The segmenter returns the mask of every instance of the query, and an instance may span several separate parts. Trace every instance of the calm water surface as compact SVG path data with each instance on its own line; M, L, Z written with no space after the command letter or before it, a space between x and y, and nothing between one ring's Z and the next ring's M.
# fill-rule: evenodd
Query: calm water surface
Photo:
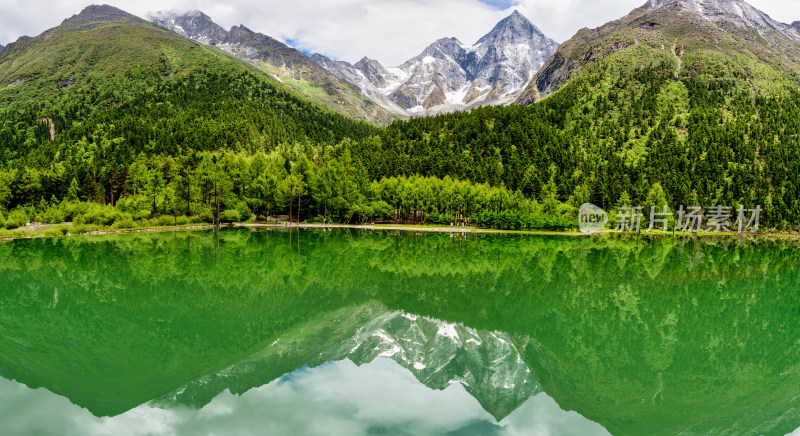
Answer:
M800 426L800 247L792 241L646 241L499 236L475 237L358 232L225 230L18 241L0 244L0 421L6 434L218 434L395 435L788 434Z

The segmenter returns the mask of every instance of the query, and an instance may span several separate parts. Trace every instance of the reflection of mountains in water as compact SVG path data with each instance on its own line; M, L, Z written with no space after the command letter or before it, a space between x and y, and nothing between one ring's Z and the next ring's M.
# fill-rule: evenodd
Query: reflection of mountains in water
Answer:
M446 235L415 236L357 232L259 232L228 230L219 233L199 232L20 241L0 246L0 375L34 388L43 387L100 416L115 416L154 400L201 406L226 389L238 394L304 367L338 359L364 362L386 353L435 388L463 379L486 409L501 417L529 393L499 389L519 371L500 370L487 344L503 345L487 334L479 349L472 348L478 340L455 325L461 346L444 347L447 329L429 320L438 319L472 327L479 339L487 332L506 332L542 390L564 410L573 410L618 435L731 434L787 434L800 426L797 387L800 383L800 291L800 250L796 241L759 239L753 242L714 238L707 241L543 238L484 236L457 240ZM387 308L429 317L412 320ZM412 339L418 327L426 340Z
M316 367L327 362L349 359L359 366L380 358L391 359L410 371L420 382L431 389L442 390L453 384L460 384L491 414L499 421L506 417L541 390L510 338L504 333L480 331L460 325L394 311L376 303L372 303L360 307L342 309L320 320L304 325L291 334L282 336L267 348L220 372L200 378L153 402L158 406L168 406L175 403L200 408L226 389L236 394L242 394L250 389L264 385L303 366Z

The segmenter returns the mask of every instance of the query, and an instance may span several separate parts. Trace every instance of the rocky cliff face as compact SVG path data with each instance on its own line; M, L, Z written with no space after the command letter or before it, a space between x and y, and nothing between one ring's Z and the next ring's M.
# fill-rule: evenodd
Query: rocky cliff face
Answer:
M312 57L316 62L341 78L357 86L367 95L389 110L408 115L422 115L459 110L486 104L503 104L513 102L545 62L555 51L558 44L548 38L526 18L517 12L498 23L493 30L471 46L465 45L455 38L443 38L430 45L419 55L394 68L386 68L376 61L365 58L353 65L345 62L337 62L320 55Z
M154 23L205 45L214 46L226 51L245 61L249 62L275 77L289 87L343 114L379 123L386 123L395 117L364 96L356 86L339 78L313 61L309 56L271 37L252 30L242 25L232 27L230 31L226 31L205 14L198 10L183 14L169 12L157 12L149 14L149 20Z
M212 21L210 17L199 11L195 11L180 15L162 12L157 12L150 15L151 21L158 25L172 30L181 35L199 42L205 45L214 45L224 40L228 37L228 33L223 28Z

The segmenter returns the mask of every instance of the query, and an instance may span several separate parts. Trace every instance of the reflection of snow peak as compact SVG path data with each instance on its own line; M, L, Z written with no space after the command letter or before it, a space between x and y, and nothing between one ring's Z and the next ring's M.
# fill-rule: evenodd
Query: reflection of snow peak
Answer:
M486 410L499 419L509 414L530 397L541 391L510 338L504 333L479 331L465 326L399 312L393 312L380 315L358 330L354 336L340 345L334 354L341 355L360 365L372 361L376 358L389 358L414 373L415 377L430 388L442 390L453 384L460 384L484 406Z
M500 421L541 390L510 337L504 333L482 331L456 324L401 312L387 312L385 306L369 304L357 308L350 307L327 315L280 337L264 349L219 372L202 377L153 402L156 404L182 404L201 407L225 390L240 393L265 384L288 371L294 371L304 366L314 368L329 362L338 362L348 359L359 366L384 359L392 360L407 370L421 383L430 389L443 390L454 384L460 385L481 404L484 409Z

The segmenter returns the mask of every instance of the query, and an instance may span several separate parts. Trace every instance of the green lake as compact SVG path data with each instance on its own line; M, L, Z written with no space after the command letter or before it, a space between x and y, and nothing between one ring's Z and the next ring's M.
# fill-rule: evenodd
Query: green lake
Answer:
M298 231L226 229L14 241L0 244L0 420L3 434L131 435L166 434L385 435L565 435L788 434L800 427L800 243L787 240L655 240L308 230Z

